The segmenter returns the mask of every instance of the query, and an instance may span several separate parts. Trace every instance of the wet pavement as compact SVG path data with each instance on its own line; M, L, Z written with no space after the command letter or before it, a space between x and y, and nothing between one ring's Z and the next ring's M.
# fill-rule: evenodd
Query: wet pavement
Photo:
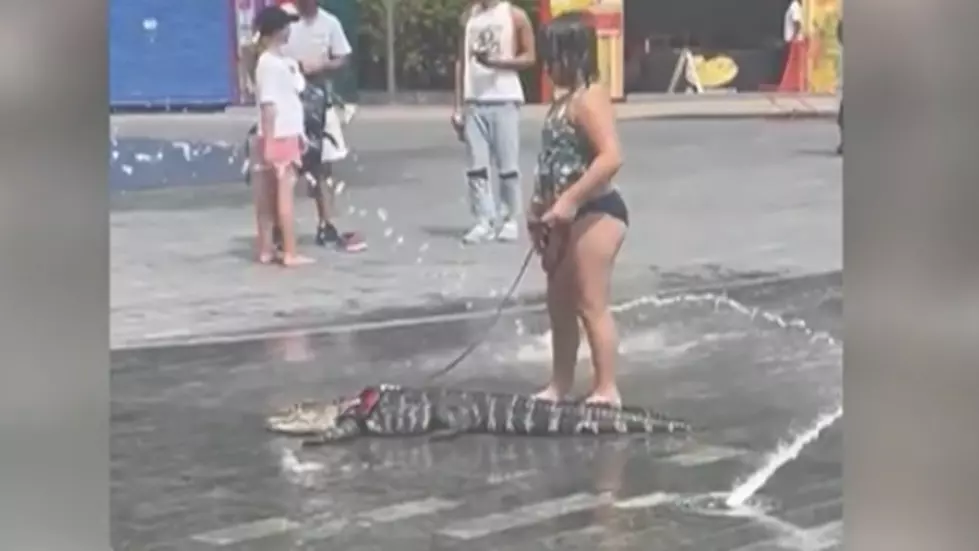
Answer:
M753 500L766 513L740 518L704 506L714 492L723 492L756 469L780 442L838 405L841 397L841 274L832 271L760 284L657 296L637 292L616 307L622 337L620 379L625 400L687 419L701 429L690 438L513 438L474 436L430 444L421 439L365 440L344 447L297 450L296 441L264 433L261 418L271 409L299 399L335 396L378 382L416 383L443 365L485 329L485 320L419 322L386 328L335 328L319 335L300 332L271 339L222 344L115 351L112 357L112 542L115 550L305 549L496 550L567 549L731 551L841 550L842 488L842 428L834 424L775 475ZM486 344L443 382L481 389L531 391L547 379L549 355L543 317L539 312L505 316ZM580 384L588 384L588 364L579 364Z

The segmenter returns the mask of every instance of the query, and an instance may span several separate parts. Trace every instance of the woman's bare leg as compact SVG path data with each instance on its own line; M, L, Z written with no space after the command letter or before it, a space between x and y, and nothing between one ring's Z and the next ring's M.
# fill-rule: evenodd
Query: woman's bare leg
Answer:
M270 180L271 174L259 167L253 169L252 174L253 197L255 208L257 232L256 239L257 258L260 263L269 265L275 258L275 252L271 233L275 223L275 214L273 198L269 191L274 188L275 182Z
M580 338L575 299L576 293L574 288L573 265L571 261L562 261L548 274L547 287L547 306L551 329L552 365L552 376L548 386L535 396L541 399L556 401L564 398L573 388Z
M294 225L294 188L297 178L295 169L290 166L276 169L277 181L277 191L276 202L278 225L282 233L283 245L282 264L288 267L312 263L312 259L299 255L297 251L297 242Z
M626 227L622 222L608 215L596 213L587 215L572 226L571 237L568 254L573 261L577 295L577 311L582 321L591 351L594 374L593 387L587 399L588 403L606 403L620 406L621 400L615 378L616 365L618 353L618 338L615 321L609 306L610 284L614 263L625 237Z

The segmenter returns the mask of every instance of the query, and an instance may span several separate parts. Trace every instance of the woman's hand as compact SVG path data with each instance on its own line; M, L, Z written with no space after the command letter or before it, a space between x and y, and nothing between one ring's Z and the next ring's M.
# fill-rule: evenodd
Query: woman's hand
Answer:
M546 274L550 274L554 271L562 259L567 240L568 231L570 227L569 223L555 222L551 224L545 224L543 220L544 216L550 213L553 220L558 220L557 211L555 211L556 203L549 208L540 201L533 201L527 215L527 229L536 252L541 256L541 265ZM567 208L560 205L558 209L562 212Z
M548 209L547 206L541 198L534 196L531 200L526 215L526 227L532 243L537 253L542 255L546 247L548 228L542 223L541 218Z
M546 239L543 250L541 254L541 266L545 273L549 275L553 274L564 258L569 239L570 231L570 225L563 225L546 229Z
M334 59L328 54L321 54L307 57L299 61L301 72L306 75L314 74L326 71L332 71L341 68L343 64L343 59Z
M549 228L553 228L559 226L565 226L570 225L573 221L577 212L577 205L561 195L541 217L540 222Z

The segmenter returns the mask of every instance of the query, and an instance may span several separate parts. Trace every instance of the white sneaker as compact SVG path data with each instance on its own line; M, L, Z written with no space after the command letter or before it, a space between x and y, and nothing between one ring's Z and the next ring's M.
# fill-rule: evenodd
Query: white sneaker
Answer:
M479 223L471 228L462 238L463 242L467 244L474 244L489 241L493 239L495 235L492 227L484 223Z
M515 220L506 220L499 229L496 235L496 239L500 241L510 242L516 241L519 237L519 227Z

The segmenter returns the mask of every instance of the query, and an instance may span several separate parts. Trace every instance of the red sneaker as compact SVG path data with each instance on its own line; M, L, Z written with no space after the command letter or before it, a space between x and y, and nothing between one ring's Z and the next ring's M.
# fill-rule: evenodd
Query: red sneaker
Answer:
M367 249L366 241L357 232L344 232L339 236L338 245L339 248L347 252L360 252Z

